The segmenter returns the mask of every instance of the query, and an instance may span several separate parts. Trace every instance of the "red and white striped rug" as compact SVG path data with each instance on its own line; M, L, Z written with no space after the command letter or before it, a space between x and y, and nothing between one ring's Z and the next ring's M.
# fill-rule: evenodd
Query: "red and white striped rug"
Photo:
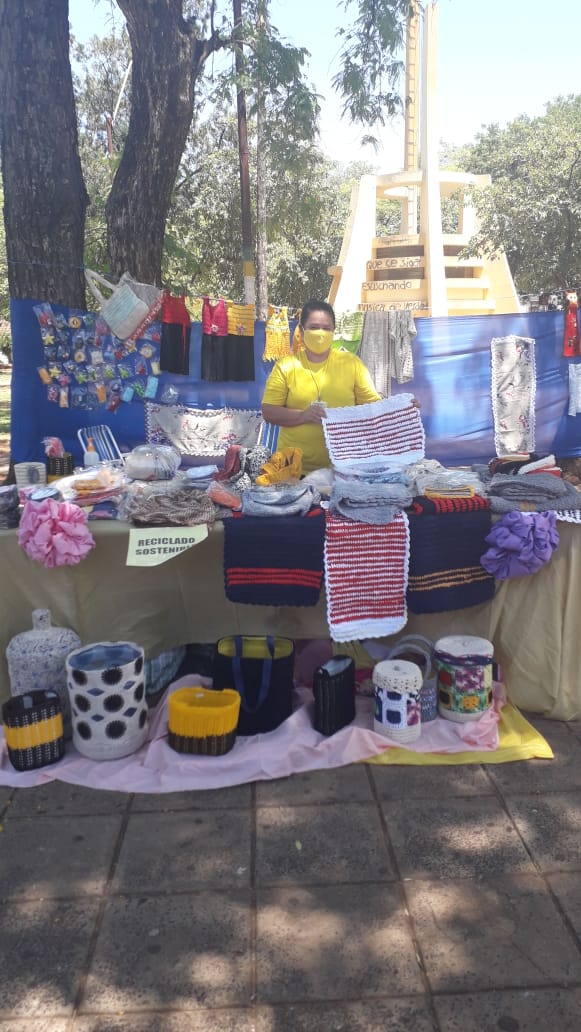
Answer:
M406 596L409 560L409 524L405 513L399 513L388 525L373 525L344 518L327 512L324 556L327 616L331 637L336 641L347 641L391 635L398 632L407 622Z
M332 464L338 471L355 461L384 459L399 465L413 463L423 458L425 454L425 434L418 408L412 404L413 398L412 394L402 394L375 402L356 406L328 409L322 426Z

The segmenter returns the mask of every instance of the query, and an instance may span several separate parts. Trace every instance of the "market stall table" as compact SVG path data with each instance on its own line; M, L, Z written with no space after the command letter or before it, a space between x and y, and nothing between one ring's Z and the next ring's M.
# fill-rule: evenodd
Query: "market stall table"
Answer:
M298 639L329 638L324 592L316 607L269 607L233 604L224 597L223 524L211 525L207 539L161 565L150 567L126 567L129 525L116 521L90 524L97 546L78 566L47 569L30 559L17 544L16 531L0 531L0 702L10 695L5 649L12 636L30 627L33 608L50 608L54 624L74 628L84 644L106 640L132 640L143 647L148 658L188 642L214 642L223 635L276 633ZM560 544L550 563L533 576L498 583L493 601L468 609L425 616L410 615L402 633L420 632L434 640L445 634L466 633L485 637L493 642L511 701L521 708L566 721L581 715L581 639L577 606L581 576L581 526L559 522Z

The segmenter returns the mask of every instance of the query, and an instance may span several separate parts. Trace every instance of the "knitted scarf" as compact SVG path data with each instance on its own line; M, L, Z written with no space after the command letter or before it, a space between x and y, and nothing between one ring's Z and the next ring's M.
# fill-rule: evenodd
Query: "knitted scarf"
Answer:
M469 512L456 512L434 515L410 515L410 564L407 603L411 611L416 614L434 613L467 608L489 600L494 596L494 578L487 573L480 564L480 558L486 550L486 538L491 526L490 510Z
M325 519L321 508L315 508L307 516L271 517L234 516L224 522L224 563L226 596L231 602L262 605L285 606L313 606L318 602L323 576L323 554Z
M412 403L412 395L400 394L391 398L355 406L328 409L323 424L325 438L332 464L338 470L342 471L344 464L359 460L383 458L393 463L407 464L419 460L425 454L425 435L419 411Z
M328 512L326 519L325 550L325 580L328 622L332 639L336 641L349 641L395 634L405 625L407 618L405 595L407 584L409 556L409 530L407 516L400 512L388 525L378 526L345 519Z

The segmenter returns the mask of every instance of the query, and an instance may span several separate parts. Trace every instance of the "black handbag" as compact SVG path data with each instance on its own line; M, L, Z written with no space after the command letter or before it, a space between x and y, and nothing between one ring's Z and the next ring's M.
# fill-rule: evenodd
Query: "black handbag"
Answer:
M336 655L315 670L313 677L313 692L315 701L314 728L324 735L331 735L350 723L355 718L355 666L352 658L345 655Z
M240 694L241 702L238 735L248 735L270 731L278 727L292 712L292 701L294 662L294 643L291 639L271 636L232 636L219 639L215 651L213 669L213 689L233 688Z

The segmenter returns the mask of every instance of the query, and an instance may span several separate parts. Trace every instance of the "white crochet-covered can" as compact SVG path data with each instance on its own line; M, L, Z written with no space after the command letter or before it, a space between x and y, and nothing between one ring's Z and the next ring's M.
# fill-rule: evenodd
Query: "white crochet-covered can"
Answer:
M423 682L422 672L418 664L398 659L381 661L374 667L372 677L374 688L374 730L400 744L410 743L418 738L421 732L421 709L420 694Z
M490 708L492 701L493 678L492 674L493 654L493 644L485 638L465 635L442 637L435 643L434 654L434 665L437 673L438 707L440 716L454 722L465 722L478 719Z

